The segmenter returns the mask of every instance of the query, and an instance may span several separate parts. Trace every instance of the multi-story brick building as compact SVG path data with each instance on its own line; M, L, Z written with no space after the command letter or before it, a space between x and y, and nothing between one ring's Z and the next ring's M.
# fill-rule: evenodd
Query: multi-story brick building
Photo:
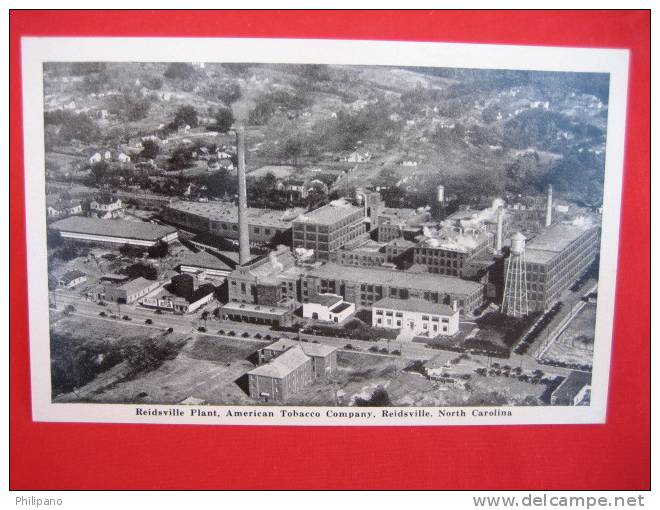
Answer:
M423 240L414 248L413 263L422 264L428 267L429 272L449 276L464 277L463 268L467 262L490 255L493 247L493 236L490 232L484 231L469 233L460 233L452 232L447 236L441 231L437 237L430 237Z
M339 199L317 209L299 216L293 221L293 248L303 248L313 250L315 259L320 260L329 260L331 252L335 251L350 242L364 235L366 231L365 220L365 211L363 207L355 207L343 199Z
M302 301L305 302L320 293L340 294L346 301L365 307L371 307L373 303L387 297L398 299L414 298L449 305L456 301L459 308L466 312L471 312L482 305L484 296L484 284L436 274L407 272L397 270L363 267L343 266L330 262L316 268L308 270L302 277Z
M395 208L384 208L379 211L377 222L378 232L378 241L386 243L396 238L403 237L410 240L421 232L422 225L430 220L430 213L427 209Z
M339 264L366 267L374 267L382 266L387 260L384 243L380 243L370 240L359 246L351 249L341 249L330 253L330 260Z
M560 299L561 293L571 287L586 271L596 258L599 248L600 228L591 226L577 226L570 224L557 223L553 225L527 243L525 250L525 270L526 274L528 307L530 311L545 311Z

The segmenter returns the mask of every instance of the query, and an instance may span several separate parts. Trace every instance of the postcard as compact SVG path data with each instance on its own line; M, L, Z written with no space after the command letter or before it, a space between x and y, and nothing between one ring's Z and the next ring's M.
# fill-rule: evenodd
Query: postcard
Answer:
M615 295L629 58L626 50L374 41L194 38L22 38L22 55L32 411L35 421L247 425L487 425L603 423L606 418Z

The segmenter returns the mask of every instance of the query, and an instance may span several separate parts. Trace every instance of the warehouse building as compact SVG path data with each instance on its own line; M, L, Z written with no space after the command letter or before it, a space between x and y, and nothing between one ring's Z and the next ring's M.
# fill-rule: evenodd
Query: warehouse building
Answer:
M109 220L73 216L51 223L50 228L59 231L63 239L105 245L122 246L126 244L147 248L154 246L161 241L168 243L175 241L178 237L176 229L172 227L136 221L116 220Z
M170 204L163 209L163 217L170 222L195 231L209 233L230 239L239 239L238 212L238 207L232 203L224 202L204 202L178 201ZM282 211L267 209L247 208L247 214L250 243L290 242L290 233L293 220L303 209L294 209L287 211Z
M283 403L293 395L313 382L313 377L312 359L304 353L300 346L295 346L268 362L255 368L248 373L249 394L251 398L263 402L272 402Z
M373 303L387 297L398 299L422 299L429 302L449 305L456 301L459 309L468 314L482 305L484 296L484 286L479 283L436 274L416 273L389 269L343 266L330 262L319 267L308 270L302 277L302 302L308 302L321 293L340 294L346 301L370 308Z
M452 336L459 332L459 312L457 306L450 306L417 299L409 299L405 300L388 298L383 298L372 305L372 326L380 328L397 329L416 335L423 335L434 337L439 335Z
M281 338L280 340L264 348L259 351L259 364L268 362L290 349L294 348L298 346L303 350L304 354L310 357L312 361L312 373L314 379L323 379L332 374L337 369L337 356L338 348L330 345L319 343L301 343L285 338Z
M109 285L104 285L104 294L103 299L107 301L123 304L131 304L142 298L159 287L160 283L156 280L148 280L142 277L137 278L119 286Z
M271 306L255 304L235 302L229 302L220 307L220 315L222 319L255 324L266 325L273 327L289 327L293 325L295 308L290 301L284 301L277 306Z
M316 210L299 215L293 223L293 247L314 250L314 257L318 260L329 260L331 252L335 251L366 234L365 211L364 207L357 207L342 199L338 199Z
M529 311L543 311L548 309L559 300L562 293L573 285L587 270L595 260L599 250L600 228L589 225L577 225L557 222L526 244L525 253L525 269L527 285L527 296Z

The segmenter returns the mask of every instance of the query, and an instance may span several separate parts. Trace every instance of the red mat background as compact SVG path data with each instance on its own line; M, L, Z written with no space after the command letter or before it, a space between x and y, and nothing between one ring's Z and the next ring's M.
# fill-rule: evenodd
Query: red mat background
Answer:
M650 14L645 11L513 11L405 11L336 11L317 13L304 11L238 12L69 11L63 12L13 11L10 18L10 197L10 305L10 384L10 488L15 489L334 488L487 489L648 489L650 485ZM627 48L631 49L631 65L622 216L621 245L634 248L620 251L608 421L606 425L406 428L285 427L281 428L90 424L52 424L31 422L28 341L20 66L20 36L214 36L373 39Z

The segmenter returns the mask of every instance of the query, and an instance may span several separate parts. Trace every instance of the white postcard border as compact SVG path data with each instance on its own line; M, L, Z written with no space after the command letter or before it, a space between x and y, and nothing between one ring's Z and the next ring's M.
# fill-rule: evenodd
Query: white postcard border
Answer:
M378 41L285 39L183 38L75 38L25 37L21 39L28 285L32 413L34 421L187 424L269 425L480 425L605 423L608 390L615 296L623 167L629 51L619 49L602 49ZM592 380L591 405L583 407L506 407L452 408L389 407L384 410L418 414L423 416L382 416L383 408L275 406L211 406L51 403L46 244L45 162L43 108L43 63L79 61L166 62L191 60L209 62L298 63L413 66L610 73L610 80L599 285ZM252 412L273 411L273 417L255 416L228 416L227 411ZM368 418L334 417L327 414L371 411L374 415ZM305 417L299 413L316 413L320 416ZM139 415L141 409L156 413ZM453 414L440 417L440 411Z

